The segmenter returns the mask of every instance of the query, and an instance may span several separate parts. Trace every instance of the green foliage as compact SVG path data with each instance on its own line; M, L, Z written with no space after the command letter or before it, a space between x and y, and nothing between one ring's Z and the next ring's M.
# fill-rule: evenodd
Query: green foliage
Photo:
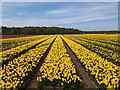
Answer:
M77 34L82 33L80 30L71 28L66 28L52 27L6 27L2 26L2 35L41 35L56 34Z

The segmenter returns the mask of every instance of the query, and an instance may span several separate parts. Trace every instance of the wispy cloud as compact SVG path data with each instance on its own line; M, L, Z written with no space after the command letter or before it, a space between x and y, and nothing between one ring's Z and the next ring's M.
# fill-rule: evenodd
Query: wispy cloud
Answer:
M67 13L67 10L63 9L58 9L60 10L56 10L48 11L48 14L62 14Z
M78 22L81 26L81 23L88 24L86 23L97 22L93 25L100 26L98 25L102 22L100 21L104 21L104 23L108 23L108 20L113 20L117 22L118 13L117 8L117 3L41 3L43 4L35 3L17 3L16 5L13 3L9 3L4 6L4 9L5 7L3 14L3 25L12 26L39 26L43 25L50 26L64 26L69 25L66 27L73 25L74 28L76 22L78 26ZM12 8L14 11L9 12ZM115 29L118 27L114 26L112 28L114 27ZM110 26L111 23L110 22L108 26ZM92 26L87 26L90 27ZM97 28L99 29L99 27ZM4 16L5 15L7 16Z
M104 16L96 17L98 16L94 17L90 17L86 16L82 17L66 18L62 19L52 19L42 18L28 19L20 19L16 18L6 19L3 20L3 25L14 26L18 26L16 25L20 26L24 26L27 25L25 26L29 25L27 26L32 25L43 25L52 26L66 24L71 24L76 23L87 22L99 20L109 19L113 19L117 17L117 15L113 15L115 16Z
M24 13L20 12L15 14L19 15L24 15Z

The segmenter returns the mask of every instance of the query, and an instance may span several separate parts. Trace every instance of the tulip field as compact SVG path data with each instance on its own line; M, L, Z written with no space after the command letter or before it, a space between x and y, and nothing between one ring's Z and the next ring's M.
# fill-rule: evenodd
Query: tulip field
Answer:
M13 38L8 38L0 39L2 43L1 51L0 68L0 73L1 71L0 78L0 88L5 89L16 89L25 88L27 89L32 88L45 89L51 88L56 90L57 89L76 89L93 88L108 89L112 90L114 89L118 90L120 87L120 43L119 34L65 34L63 35L42 35L32 36Z

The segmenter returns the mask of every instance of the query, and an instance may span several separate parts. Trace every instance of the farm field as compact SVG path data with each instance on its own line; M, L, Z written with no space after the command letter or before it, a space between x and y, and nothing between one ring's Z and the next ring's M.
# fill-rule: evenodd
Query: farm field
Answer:
M0 39L13 38L17 38L26 37L35 36L37 35L0 35Z
M24 88L28 89L33 88L45 89L51 88L56 90L57 89L77 89L92 88L109 89L113 90L114 89L119 89L120 87L120 47L119 34L68 34L70 35L67 34L63 35L42 35L26 37L12 38L8 38L0 39L2 43L1 53L0 68L1 73L2 71L0 78L1 88L4 89L13 88L11 89L18 88Z

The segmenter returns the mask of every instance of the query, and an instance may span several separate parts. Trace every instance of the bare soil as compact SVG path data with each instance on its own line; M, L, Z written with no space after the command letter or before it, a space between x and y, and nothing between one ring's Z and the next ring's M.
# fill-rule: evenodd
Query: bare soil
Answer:
M52 45L54 42L56 38L52 41L52 42L48 49L46 51L44 55L44 56L41 57L40 61L37 65L37 66L34 71L32 77L30 78L26 81L26 85L25 86L26 90L34 90L35 89L36 90L38 87L37 82L37 78L40 74L40 71L39 70L42 65L44 62L44 61L50 50Z
M80 72L82 78L85 85L84 84L85 88L99 88L95 85L94 81L92 81L88 74L79 62L79 61L76 56L75 56L73 52L66 42L62 39L66 49L67 49L67 51L69 54L72 60L72 61L76 68L78 72Z
M64 40L62 39L66 49L67 49L68 53L69 54L71 58L73 63L75 66L77 70L78 73L79 71L84 83L84 87L89 89L92 88L93 89L98 88L95 84L90 78L88 74L82 66L78 61L77 57L76 57L70 48ZM37 78L40 74L39 70L41 66L44 62L45 59L48 54L51 47L53 43L52 43L49 48L45 54L45 55L40 61L35 69L32 77L27 81L26 86L25 85L26 90L36 90L37 89L38 90L37 79ZM59 87L50 87L52 88L48 87L43 88L45 89L39 89L42 90L63 90L63 88ZM75 90L85 90L83 89L74 89ZM73 90L73 89L69 89L69 90Z

